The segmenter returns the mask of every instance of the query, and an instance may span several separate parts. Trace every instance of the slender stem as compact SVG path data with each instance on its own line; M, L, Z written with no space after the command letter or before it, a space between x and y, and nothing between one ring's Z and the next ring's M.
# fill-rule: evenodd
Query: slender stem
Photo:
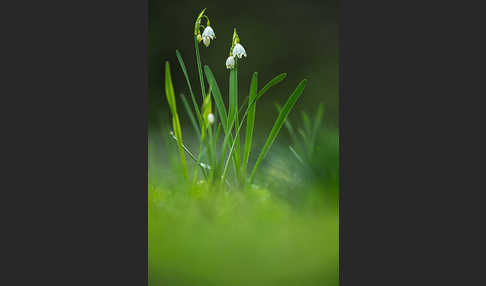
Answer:
M204 80L202 71L202 67L200 58L199 49L199 44L197 40L197 36L194 36L195 49L196 55L197 64L199 76L201 87L201 92L204 99L206 95Z
M244 114L241 122L237 130L236 135L237 136L233 141L229 154L224 167L222 177L221 175L222 180L224 180L227 172L228 163L232 155L237 139L238 136L245 120L248 114L250 108L256 103L256 99L249 104Z
M207 165L201 162L200 161L198 158L197 159L193 153L182 143L182 146L183 148L190 157L196 162L198 166L200 166L202 170L204 175L207 176L206 170L207 166ZM170 134L173 139L177 142L178 141L176 136L174 134Z

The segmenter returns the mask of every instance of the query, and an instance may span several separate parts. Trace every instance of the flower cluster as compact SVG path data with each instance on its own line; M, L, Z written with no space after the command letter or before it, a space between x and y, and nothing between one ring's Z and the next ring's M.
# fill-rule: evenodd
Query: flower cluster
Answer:
M247 57L246 51L245 49L241 44L238 36L236 32L236 28L235 27L234 31L232 43L230 50L229 56L226 61L226 65L227 69L232 69L235 67L236 61L235 57L236 58L240 59L244 56L245 57Z
M217 39L214 31L210 24L210 21L208 16L204 14L206 9L203 9L196 20L194 30L194 34L198 43L202 42L207 47L209 47L211 40ZM227 69L232 69L236 66L237 59L241 59L248 56L245 49L241 43L235 28L234 30L232 42L229 54L229 56L226 61L226 65ZM206 18L206 26L201 35L201 29L203 25L201 23L202 18Z
M210 25L210 22L209 17L204 14L205 10L204 8L203 10L199 15L197 19L196 19L194 32L196 37L197 41L200 42L202 41L205 46L207 47L210 45L210 41L215 39L216 38L215 33L213 29ZM206 20L206 26L203 32L201 36L200 30L202 25L201 24L201 19L204 17Z

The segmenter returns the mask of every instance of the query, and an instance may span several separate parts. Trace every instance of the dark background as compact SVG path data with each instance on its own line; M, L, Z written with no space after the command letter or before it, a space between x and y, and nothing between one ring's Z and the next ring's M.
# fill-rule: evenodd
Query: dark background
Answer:
M338 0L314 1L213 1L209 2L195 1L172 1L150 0L148 10L148 67L149 109L149 128L158 127L160 122L168 122L169 112L163 89L163 65L166 60L170 61L174 85L176 94L183 93L189 97L189 91L175 54L176 48L180 51L187 67L192 87L197 99L201 99L199 78L197 71L193 37L194 22L201 9L207 8L206 12L217 37L208 48L200 44L202 65L210 65L226 101L228 94L228 72L225 65L231 43L233 28L236 27L241 41L247 52L248 57L243 60L239 66L239 98L241 102L248 93L251 74L256 71L259 73L259 88L276 75L284 72L288 74L286 79L266 94L258 103L256 124L257 128L269 129L277 116L274 106L275 102L283 103L303 78L308 79L306 90L297 103L289 118L296 118L298 109L313 113L320 102L325 103L325 125L332 128L338 126L338 74L339 70L338 37ZM189 124L186 113L182 112L182 124ZM182 106L179 99L179 106L182 111Z

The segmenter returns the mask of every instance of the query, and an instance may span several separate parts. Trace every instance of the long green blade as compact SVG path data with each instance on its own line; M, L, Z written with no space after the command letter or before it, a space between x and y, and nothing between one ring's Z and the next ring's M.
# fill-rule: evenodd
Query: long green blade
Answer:
M181 99L192 124L199 138L201 136L196 120L192 111L184 95L181 92L180 97Z
M209 83L212 87L212 92L216 106L217 112L218 110L220 120L223 127L223 130L226 134L228 130L227 125L227 121L226 121L228 117L224 103L221 94L219 87L210 68L207 65L203 68L205 68L206 78L208 79Z
M296 147L299 143L299 142L296 135L295 131L289 119L287 118L285 121L285 126L287 129L291 137L292 142ZM279 104L275 104L276 107L278 112L280 113L282 108Z
M257 99L258 99L267 91L272 87L282 81L287 75L286 73L282 73L275 77L271 80L258 92L256 100Z
M250 106L246 123L246 130L243 160L243 169L245 173L246 171L248 162L251 149L255 118L256 103ZM256 98L257 94L258 82L258 73L254 72L251 82L250 87L249 98L249 102L253 102Z
M202 120L199 108L193 92L192 87L190 82L185 64L179 51L177 49L176 51L176 55L178 59L179 63L185 77L189 90L192 100L194 108L196 112L197 117L199 124L199 125L202 129Z
M202 66L199 51L199 44L197 40L197 36L195 34L194 39L195 49L196 55L197 65L199 76L201 87L201 92L204 99L206 95L206 93L203 74L202 70Z
M306 84L307 80L302 80L291 95L283 107L265 143L263 148L258 157L249 179L249 182L252 183L255 175L262 161L266 155L269 149L274 142L278 134L288 115L298 99L302 94Z
M311 138L311 150L314 151L318 132L321 126L323 119L324 107L322 103L320 104L319 104L318 108L313 124L314 124L313 127Z
M238 126L239 119L238 118L238 77L237 73L238 69L238 62L235 66L230 72L229 79L229 117L230 122L234 122L235 126ZM241 165L241 159L240 161L241 151L239 134L235 134L236 146L236 152L233 153L233 158L236 175L239 180L241 179L241 173L240 169ZM232 124L229 128L231 133Z
M172 115L173 127L173 131L177 139L177 145L179 150L181 163L183 167L184 175L187 179L187 174L186 163L185 159L184 150L182 146L182 134L178 115L176 105L174 88L173 87L171 75L169 62L166 60L165 77L165 88L166 96Z
M265 92L269 90L270 88L284 80L287 75L286 73L283 73L276 76L266 84L264 86L258 93L257 95L257 99L258 99L265 94ZM240 114L247 101L249 98L247 97L241 107L239 111Z

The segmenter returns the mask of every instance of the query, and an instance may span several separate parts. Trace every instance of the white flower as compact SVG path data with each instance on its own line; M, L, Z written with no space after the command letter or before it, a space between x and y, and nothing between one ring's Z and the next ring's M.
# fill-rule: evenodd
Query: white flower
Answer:
M235 64L235 61L233 56L229 56L226 61L226 65L227 69L231 69L234 68Z
M208 37L212 40L214 40L216 37L214 31L211 27L212 26L207 26L203 32L202 35L203 39L204 37Z
M246 52L243 46L239 43L237 43L233 49L232 55L233 53L233 55L239 57L237 58L242 58L242 56L247 56Z
M202 39L205 46L208 47L210 44L210 40L214 40L216 37L213 29L209 26L207 26L203 32L202 35Z
M208 116L208 120L209 124L213 124L215 120L214 115L211 113L209 113Z
M203 42L206 47L208 47L210 43L210 38L208 37L203 37Z

